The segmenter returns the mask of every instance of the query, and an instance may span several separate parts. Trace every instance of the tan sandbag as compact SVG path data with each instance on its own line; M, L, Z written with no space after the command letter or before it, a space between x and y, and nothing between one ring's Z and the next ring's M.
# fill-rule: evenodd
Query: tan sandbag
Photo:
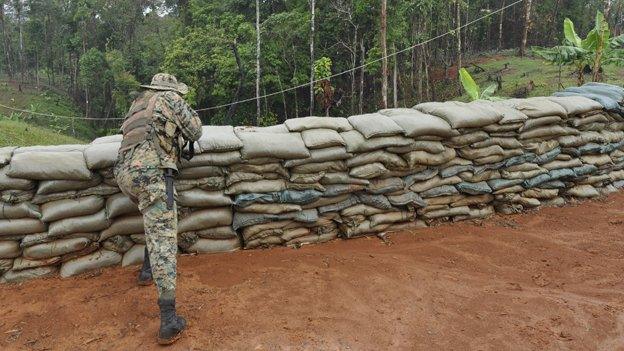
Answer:
M94 144L101 144L114 143L121 142L123 139L123 135L119 134L115 134L117 135L113 135L101 137L95 139L91 142L92 146Z
M108 228L102 231L100 238L100 241L103 241L111 237L119 235L127 235L144 233L144 220L142 215L136 215L134 216L128 216L120 217L116 218Z
M0 191L7 190L32 190L35 186L35 182L25 179L13 178L7 175L8 171L9 171L10 167L2 167L0 170Z
M145 255L145 245L136 244L131 248L123 255L122 262L122 267L125 267L133 265L138 265L143 263Z
M387 136L375 137L367 140L361 133L356 130L345 132L340 134L343 139L346 143L346 150L350 153L360 153L378 150L390 147L398 147L411 145L414 140L400 135Z
M311 174L321 172L329 173L336 172L345 172L348 170L347 166L344 161L326 161L328 162L313 163L309 163L292 167L291 170L292 173L307 174Z
M61 262L61 257L54 257L45 259L37 260L33 260L27 259L23 257L19 257L14 260L13 265L13 270L16 271L35 268L39 267L50 266L56 265L56 264Z
M309 235L310 235L310 229L306 228L297 228L295 229L285 230L283 234L282 235L282 239L286 242L288 242L297 238L303 237Z
M14 236L21 235L25 235L45 232L47 228L45 224L38 219L10 219L6 220L0 220L0 237Z
M473 160L489 156L498 155L503 155L504 153L503 148L497 145L493 145L488 147L482 148L462 148L458 151L460 156L469 160Z
M350 227L341 225L341 233L347 238L351 238L366 235L373 234L377 234L383 232L391 225L387 224L383 224L376 226L372 226L370 221L364 221L358 225L354 227Z
M502 177L505 179L529 179L537 176L543 174L548 173L548 170L544 169L540 169L536 170L523 172L510 172L503 170L501 172Z
M450 205L450 204L459 202L466 198L466 196L461 194L457 194L459 195L439 196L441 197L429 198L424 200L428 206Z
M517 139L513 138L488 138L488 139L471 144L471 147L476 148L481 148L488 147L493 145L497 145L505 149L516 149L524 147Z
M553 199L557 197L559 192L557 189L548 189L532 188L534 189L529 189L523 192L522 192L521 196L528 198L535 198L540 200L545 199Z
M542 167L548 170L552 170L566 168L574 168L583 166L583 164L580 159L574 158L568 161L560 161L556 160L542 165Z
M516 185L500 189L492 193L496 195L502 194L517 193L522 192L525 190L523 186L522 188L522 185Z
M65 278L83 273L95 269L113 266L117 265L121 263L122 257L119 253L106 250L99 250L99 251L64 263L61 268L60 273L61 277Z
M374 207L362 204L357 204L357 205L346 208L339 213L344 217L363 216L368 217L374 215L388 212L388 210L379 209Z
M82 152L25 152L14 155L11 161L7 175L14 178L20 178L36 180L89 180L92 176L87 166L84 156Z
M341 195L329 197L323 197L309 204L303 205L302 208L305 209L309 209L321 207L330 205L342 202L350 198L351 194L341 194Z
M340 117L304 117L300 118L288 119L284 123L290 132L300 132L312 129L330 129L342 132L352 130L353 128L346 118Z
M495 210L493 206L487 206L487 207L479 209L470 209L469 214L464 216L457 216L452 219L455 221L459 221L479 219L484 219L489 217L495 214Z
M351 169L349 173L350 176L363 179L370 179L377 178L383 175L389 171L384 165L378 162L367 164L362 166L358 166Z
M619 170L621 171L615 171L610 173L609 175L611 179L613 182L617 181L624 180L624 170Z
M430 114L441 118L447 121L453 129L464 128L474 128L481 127L499 122L503 119L502 115L489 106L479 103L466 103L454 101L446 102L432 102L420 104L413 107L424 113Z
M51 258L64 255L73 252L81 250L87 247L92 242L87 238L74 238L72 239L62 239L47 243L31 246L24 249L23 255L25 258L35 260Z
M411 222L396 223L387 227L384 232L389 233L407 231L415 229L423 228L427 228L428 226L424 221L420 220L415 220L417 221Z
M582 96L575 96L559 97L551 96L546 98L563 107L570 116L574 115L581 114L593 111L603 111L603 106L598 102Z
M252 173L236 172L232 172L227 175L226 180L226 186L230 186L237 183L242 182L259 181L264 179L271 180L279 179L281 177L275 173L266 173L262 174Z
M602 124L611 122L608 119L605 115L601 114L594 114L596 115L591 115L586 117L569 119L568 118L567 123L573 127L577 128L580 127L594 124L598 123Z
M203 230L217 227L228 226L232 224L232 210L229 208L217 208L213 209L207 209L193 212L188 216L180 220L178 224L178 232L181 233Z
M261 233L268 231L277 231L281 234L285 228L289 226L300 225L291 220L283 220L281 221L276 221L260 224L250 226L243 228L242 236L246 240L253 238L257 236Z
M275 214L279 214L297 211L301 211L302 207L298 205L292 204L251 204L251 205L237 209L238 212L255 213Z
M104 208L104 198L97 196L89 196L83 198L60 200L46 203L41 206L42 215L41 219L45 222L52 222L63 219L73 217L77 217L94 214Z
M137 205L132 202L125 194L119 193L108 198L106 202L106 208L109 219L113 219L123 215L134 214L140 214L139 210Z
M301 133L302 138L307 148L312 149L326 148L336 146L345 146L345 142L342 138L338 132L332 129L309 129L311 130L306 130Z
M391 119L405 131L405 135L414 138L421 136L430 136L451 137L456 133L446 121L441 118L431 115L426 114L414 109L402 108L396 108L394 109L388 109L379 111L379 113L388 117Z
M475 104L482 104L486 105L490 107L503 116L503 118L496 124L501 125L512 125L525 122L528 118L528 116L521 112L511 107L510 107L499 101L478 100L473 102Z
M591 185L579 185L569 189L565 192L566 195L575 197L580 198L588 198L599 197L600 193Z
M563 118L567 118L567 111L560 105L551 101L544 97L532 97L534 98L520 99L509 99L502 101L502 103L515 109L525 114L530 118L536 118L546 116L559 116Z
M133 234L129 236L134 242L138 244L145 245L146 243L146 239L144 234Z
M236 195L246 193L264 193L277 192L282 191L286 189L286 182L281 179L279 180L263 180L251 182L240 182L233 185L229 187L225 190L225 194L231 195L236 193Z
M118 152L121 144L119 141L118 143L92 144L85 149L84 154L88 169L94 170L112 167L114 166L118 156Z
M286 189L289 190L303 191L308 190L316 190L321 192L325 192L325 187L318 182L314 183L296 183L288 182L286 185ZM321 179L324 174L322 174L319 176Z
M85 233L101 231L109 227L110 223L106 215L105 208L97 213L85 216L68 218L51 223L48 230L49 235L53 237L60 237L66 235L77 233Z
M199 147L198 151L201 153L216 153L239 150L243 147L243 142L235 135L233 126L202 126L202 135L197 143Z
M32 203L37 204L42 204L48 202L66 199L83 197L88 196L95 195L104 196L108 196L119 193L120 189L116 186L111 186L104 184L97 185L98 186L78 191L69 191L60 193L56 193L45 195L37 195L32 199Z
M41 215L39 207L35 205L26 202L13 205L14 204L4 203L0 202L0 219L16 219L29 218L40 219Z
M556 125L561 125L563 121L562 117L556 116L543 116L545 117L534 118L527 121L520 130L520 132L524 132L532 130L540 127Z
M389 136L404 134L404 130L390 118L378 113L370 113L372 114L367 114L351 116L347 118L350 124L367 139L378 137Z
M470 215L470 207L457 207L428 212L423 214L423 217L427 219L432 219L444 217L465 216Z
M226 207L232 205L232 199L220 191L207 191L199 189L194 189L178 193L177 201L178 205L186 207L197 207L201 208Z
M22 251L20 247L20 243L17 241L0 241L0 259L9 259L19 257L22 253Z
M481 158L479 158L472 161L477 165L484 165L497 163L503 161L506 157L502 155L492 155L494 156L490 156Z
M17 271L11 270L6 272L0 279L0 283L18 283L37 278L47 277L54 275L58 271L58 267L50 266L40 267L32 269L22 270Z
M348 159L352 157L353 155L347 151L346 147L339 146L335 146L337 147L332 147L320 149L314 149L310 150L310 157L301 159L288 160L283 163L284 167L289 168L296 166L312 163L317 163L333 161L339 161Z
M561 136L572 135L576 135L580 133L577 130L572 128L554 125L552 126L540 127L521 133L519 137L521 139L526 139L549 138L555 138Z
M351 168L373 163L378 162L383 164L386 168L391 169L403 169L407 168L407 164L405 160L395 154L381 150L377 150L372 152L360 154L350 159L346 162L347 167Z
M185 168L181 169L179 173L179 179L197 179L211 177L221 177L225 175L225 172L223 168L218 166L200 166L196 167Z
M446 178L442 178L438 176L432 178L425 181L414 183L409 189L417 193L423 192L434 188L446 185L453 185L461 183L462 181L461 177L455 176Z
M69 191L76 190L84 190L99 185L103 180L100 175L94 174L92 179L84 181L68 180L51 180L43 181L39 182L37 190L37 195L44 195Z
M13 152L16 148L17 147L13 147L9 146L10 147L0 147L0 167L4 166L10 163L10 160L12 156Z
M612 164L613 162L609 155L584 155L580 157L583 162L584 163L594 165L598 167L609 164Z
M483 194L485 195L468 196L451 203L451 207L456 207L471 206L487 204L494 200L494 196L490 194Z
M543 142L532 143L534 142L524 144L524 148L528 151L529 151L538 155L541 155L553 150L559 146L559 142L556 140L552 140Z
M433 153L435 154L444 152L446 148L444 146L440 141L414 141L413 143L407 146L399 147L390 147L386 149L389 153L400 154L408 153L414 151L424 151L429 153Z
M471 183L478 183L484 181L501 178L501 175L499 171L489 170L491 171L487 171L480 173L466 172L462 172L457 175L464 181Z
M487 133L481 130L474 131L456 136L447 141L447 144L457 147L465 146L486 140L490 137Z
M403 155L408 164L411 169L420 165L435 166L444 164L457 157L454 148L447 148L443 153L435 154L428 153L423 151L416 151Z
M229 226L224 226L220 227L212 228L198 231L196 233L198 237L206 239L220 240L237 238L238 236L236 232Z
M499 124L494 124L483 127L483 131L490 133L495 134L511 132L517 132L523 125L524 127L524 123L518 123L514 124L509 124L505 125Z
M122 236L114 236L101 243L102 248L122 254L122 255L130 249L135 243L127 236Z
M241 152L244 159L251 159L263 157L270 157L288 160L289 159L309 158L310 153L306 147L299 133L272 133L250 132L237 132L237 135L244 145Z
M322 171L315 174L314 173L308 174L301 174L295 173L290 176L290 182L294 183L305 184L310 184L319 183L326 173L326 172ZM287 188L289 188L289 185L287 185Z
M189 168L207 166L228 166L243 162L242 157L240 151L226 151L228 152L208 153L204 153L196 155L191 161L182 160L181 163L182 168Z
M404 222L411 221L415 220L416 212L400 211L396 212L392 212L381 214L372 215L370 218L370 223L372 227L375 227L382 224L393 224L399 222Z
M84 151L89 145L79 144L68 144L64 145L40 145L34 146L20 147L14 150L14 155L25 153L30 153L34 152L39 153L55 153L78 152L83 153Z
M346 173L327 173L321 180L321 184L325 185L340 184L365 185L371 184L369 180L352 177Z
M245 249L251 249L261 247L269 247L283 244L284 243L283 239L280 238L282 237L273 236L269 236L271 237L266 237L249 241L245 243Z
M13 259L0 259L0 277L6 272L12 269L13 265Z

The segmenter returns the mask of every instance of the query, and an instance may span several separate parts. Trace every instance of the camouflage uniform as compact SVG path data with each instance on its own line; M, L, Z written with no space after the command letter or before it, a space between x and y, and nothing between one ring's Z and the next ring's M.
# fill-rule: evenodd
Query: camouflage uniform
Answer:
M151 115L152 126L155 131L154 136L134 146L125 152L121 151L115 167L115 175L120 188L139 208L143 215L147 247L152 267L152 273L160 297L166 292L175 294L176 282L177 226L177 209L174 202L172 210L167 207L166 187L164 171L167 167L176 171L184 138L196 142L201 136L201 121L198 116L177 93L170 91L155 92L148 89L135 102L155 98Z

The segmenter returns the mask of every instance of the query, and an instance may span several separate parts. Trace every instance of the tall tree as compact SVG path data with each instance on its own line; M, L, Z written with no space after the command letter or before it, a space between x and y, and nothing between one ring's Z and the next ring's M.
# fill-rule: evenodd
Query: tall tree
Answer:
M529 29L531 25L531 16L532 4L532 0L525 0L524 13L524 25L522 33L522 38L519 53L521 57L525 57Z
M455 0L456 10L456 25L457 47L457 66L458 72L463 67L462 56L462 39L461 35L462 31L461 30L461 0ZM459 94L462 95L462 86L458 86ZM452 77L454 79L458 77Z
M388 108L388 68L387 45L387 0L381 0L381 13L380 17L381 23L380 36L381 44L382 66L382 104L383 108Z
M256 104L257 108L256 119L254 125L258 125L260 121L261 115L260 85L261 74L260 59L261 55L260 18L260 1L256 0Z
M310 46L310 116L314 115L314 82L315 78L314 73L314 69L315 55L314 51L315 47L314 43L315 31L315 20L316 4L315 0L310 0L311 13L311 17Z
M13 70L11 54L11 47L9 35L7 31L7 27L6 25L4 12L5 0L0 0L0 25L2 32L3 40L3 44L5 56L6 71L10 79L14 78L13 77Z

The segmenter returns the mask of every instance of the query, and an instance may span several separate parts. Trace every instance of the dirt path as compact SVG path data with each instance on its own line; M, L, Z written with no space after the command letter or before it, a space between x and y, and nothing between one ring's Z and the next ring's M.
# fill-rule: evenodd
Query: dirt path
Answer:
M465 223L390 235L390 246L375 238L341 241L298 249L278 249L181 258L179 285L179 303L191 326L185 337L170 350L483 350L624 350L624 193L606 199L563 209L545 209L537 213L507 217L496 217L483 223ZM138 268L104 270L100 275L63 280L56 278L0 287L0 350L111 350L158 349L154 343L158 323L155 289L136 287L134 280Z

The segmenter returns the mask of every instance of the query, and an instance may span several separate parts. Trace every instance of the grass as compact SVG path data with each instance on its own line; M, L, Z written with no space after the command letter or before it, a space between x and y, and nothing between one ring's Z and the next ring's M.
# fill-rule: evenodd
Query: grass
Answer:
M36 126L23 122L23 121L0 118L0 147L7 146L20 146L43 145L76 144L84 143L84 141L76 138L59 133L49 129Z

